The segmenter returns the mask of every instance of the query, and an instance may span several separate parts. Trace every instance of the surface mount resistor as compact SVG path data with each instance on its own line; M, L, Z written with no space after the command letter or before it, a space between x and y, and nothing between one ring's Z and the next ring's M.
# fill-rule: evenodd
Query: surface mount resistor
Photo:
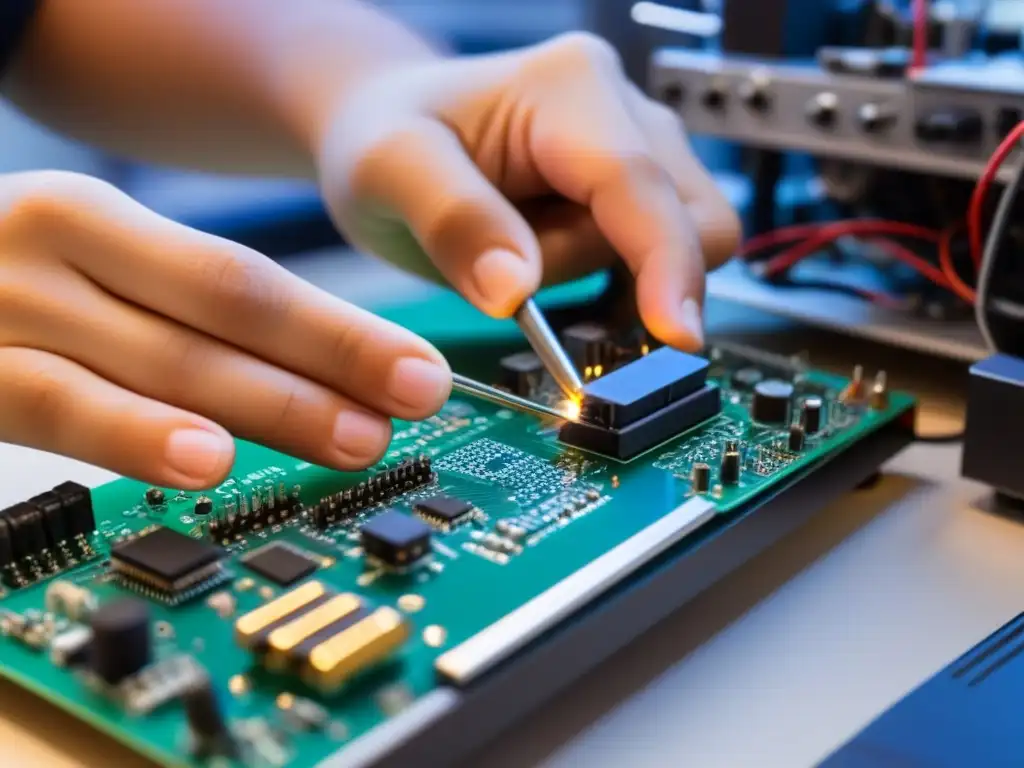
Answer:
M691 480L692 488L695 493L706 493L710 488L710 484L711 474L709 465L705 463L698 463L693 465L691 472Z

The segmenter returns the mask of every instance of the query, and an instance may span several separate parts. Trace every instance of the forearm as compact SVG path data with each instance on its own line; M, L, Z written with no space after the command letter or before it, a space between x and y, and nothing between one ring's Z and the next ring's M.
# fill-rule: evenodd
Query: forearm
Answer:
M374 71L396 62L434 59L436 53L427 43L368 5L349 0L44 0L40 14L4 85L5 93L29 114L64 133L141 159L217 171L309 176L314 173L313 156L328 114L351 87Z

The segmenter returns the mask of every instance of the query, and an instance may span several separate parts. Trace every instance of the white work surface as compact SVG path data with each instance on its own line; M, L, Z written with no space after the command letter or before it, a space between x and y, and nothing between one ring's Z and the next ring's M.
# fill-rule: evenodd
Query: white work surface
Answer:
M882 711L994 628L1024 609L1024 524L987 512L985 488L959 480L959 447L916 444L887 464L883 481L871 490L852 492L800 530L723 581L490 745L470 762L475 766L567 766L737 768L798 768L815 764ZM885 366L896 383L920 393L925 403L922 428L945 432L956 426L958 404L949 391L963 390L963 371L839 337L784 329L768 319L714 304L709 310L713 329L731 335L755 328L764 344L790 351L810 349L815 363L843 368L861 361L869 371ZM4 766L100 767L138 768L151 765L49 705L6 683L0 685L0 739ZM93 485L112 478L111 474L60 458L0 445L0 504L11 503L69 478ZM319 265L297 264L297 271L319 282Z

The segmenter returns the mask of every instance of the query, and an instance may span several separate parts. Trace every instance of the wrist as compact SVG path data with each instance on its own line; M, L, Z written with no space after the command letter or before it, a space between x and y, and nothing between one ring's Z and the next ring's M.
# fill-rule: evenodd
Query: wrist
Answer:
M289 40L277 48L283 52L273 68L271 82L285 122L295 141L310 158L310 167L315 169L333 120L352 94L371 80L391 70L438 61L446 56L445 52L394 20L361 2L330 3L321 14L307 14L296 21L288 32Z

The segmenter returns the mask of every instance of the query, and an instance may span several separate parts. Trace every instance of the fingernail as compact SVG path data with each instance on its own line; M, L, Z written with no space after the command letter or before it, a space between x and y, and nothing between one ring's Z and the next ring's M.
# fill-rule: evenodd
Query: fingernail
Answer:
M697 343L702 345L704 340L703 326L700 307L695 300L688 298L683 301L681 308L681 317L683 324L687 330L694 338Z
M221 474L225 470L225 465L230 459L233 448L225 437L205 430L197 429L183 429L172 432L167 441L165 449L165 460L172 469L185 477L198 482L206 481Z
M473 282L478 293L491 311L499 313L512 312L524 298L530 278L528 265L521 257L510 251L502 249L493 249L478 257L473 265L472 272Z
M342 453L356 461L373 461L385 449L390 437L388 423L381 418L357 411L344 411L337 417L334 428L333 438L336 448Z
M451 383L451 375L445 366L419 358L401 358L393 365L387 383L387 391L391 398L413 410L431 414L442 406L450 391Z

